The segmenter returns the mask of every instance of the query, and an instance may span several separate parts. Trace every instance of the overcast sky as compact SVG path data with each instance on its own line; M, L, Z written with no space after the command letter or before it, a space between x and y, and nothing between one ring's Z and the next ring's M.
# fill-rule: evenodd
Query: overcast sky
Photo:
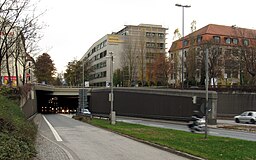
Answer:
M41 0L38 7L42 10L47 9L47 11L40 20L49 26L42 31L44 36L42 40L39 44L42 52L47 52L52 58L58 71L58 72L65 71L66 65L71 61L75 59L79 60L92 44L107 34L118 31L124 27L124 25L137 25L142 23L147 24L157 24L169 29L167 30L167 48L169 48L172 42L174 29L179 28L182 32L182 8L174 6L176 3L186 5L191 5L191 8L185 8L185 35L190 33L190 24L194 19L196 22L196 28L199 29L209 24L217 24L230 26L235 24L239 27L255 29L256 25L256 21L254 17L254 13L256 1L252 0L237 1L231 0L146 0L65 0L61 1L57 0Z

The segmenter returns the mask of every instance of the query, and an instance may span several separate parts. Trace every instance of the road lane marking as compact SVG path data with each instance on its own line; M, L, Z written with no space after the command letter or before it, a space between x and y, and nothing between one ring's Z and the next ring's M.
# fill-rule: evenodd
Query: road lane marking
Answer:
M69 159L70 160L74 160L74 159L70 152L65 149L65 148L51 140L42 134L40 133L39 132L40 136L41 136L50 142L56 145L62 149L67 155Z
M210 132L208 133L213 134L219 135L219 133L210 131Z
M46 119L44 115L43 117L47 124L50 128L54 136L57 141L63 141L57 132L47 119Z

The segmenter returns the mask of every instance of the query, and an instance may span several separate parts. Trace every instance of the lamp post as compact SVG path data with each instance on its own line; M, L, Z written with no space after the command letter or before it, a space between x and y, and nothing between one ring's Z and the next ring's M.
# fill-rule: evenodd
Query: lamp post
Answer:
M84 99L85 97L84 93L85 87L84 74L84 58L83 60L83 103L82 108L84 111L85 107L85 106L84 102L85 103Z
M189 8L192 6L188 5L175 4L175 6L180 7L182 7L182 61L181 59L182 63L182 71L181 76L182 74L181 82L182 80L181 84L181 87L183 90L184 86L184 8Z
M111 92L109 98L111 103L110 112L110 122L112 125L115 124L115 112L113 110L114 97L113 92L113 52L109 52L110 64L110 82Z
M208 61L209 51L210 50L206 49L205 60L205 69L206 75L205 73L206 78L205 85L206 94L205 97L206 95L205 102L205 139L207 139L208 131L208 88L209 80L209 76L208 72L209 74Z

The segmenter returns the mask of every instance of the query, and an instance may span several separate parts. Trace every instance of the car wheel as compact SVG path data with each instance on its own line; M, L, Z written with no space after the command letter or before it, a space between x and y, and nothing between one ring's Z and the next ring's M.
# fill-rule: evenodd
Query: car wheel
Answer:
M240 122L238 118L236 118L235 121L236 123L240 123Z
M249 121L253 124L255 124L255 120L253 119L252 119Z

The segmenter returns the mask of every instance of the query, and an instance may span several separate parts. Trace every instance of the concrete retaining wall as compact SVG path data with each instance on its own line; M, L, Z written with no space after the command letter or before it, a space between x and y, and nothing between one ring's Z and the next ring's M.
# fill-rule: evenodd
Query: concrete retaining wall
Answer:
M256 94L254 93L220 93L219 91L218 96L218 110L217 112L218 116L231 117L235 115L240 114L245 111L251 110L256 111Z
M151 118L170 119L177 120L189 120L194 110L200 110L202 105L202 101L198 102L198 104L192 104L192 96L197 96L198 98L205 99L205 91L193 91L181 90L161 89L139 88L124 88L126 89L118 88L114 88L114 109L117 115L130 116L142 117ZM94 89L91 91L90 108L93 113L104 114L110 114L110 103L108 97L110 89L103 88L101 89ZM209 92L209 105L212 109L209 113L209 123L216 124L217 112L217 92Z

